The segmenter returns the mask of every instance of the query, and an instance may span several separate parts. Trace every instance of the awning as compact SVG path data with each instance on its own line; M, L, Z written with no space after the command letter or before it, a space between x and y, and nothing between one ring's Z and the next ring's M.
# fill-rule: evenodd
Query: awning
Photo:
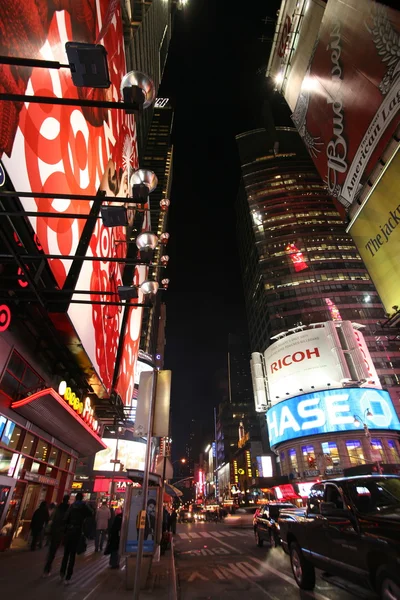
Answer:
M165 483L165 492L169 495L173 497L179 497L183 495L183 492L171 484L167 483Z
M80 456L90 456L103 449L108 448L102 440L69 405L53 388L47 388L29 396L22 400L14 402L10 405L12 409L57 439L78 452Z

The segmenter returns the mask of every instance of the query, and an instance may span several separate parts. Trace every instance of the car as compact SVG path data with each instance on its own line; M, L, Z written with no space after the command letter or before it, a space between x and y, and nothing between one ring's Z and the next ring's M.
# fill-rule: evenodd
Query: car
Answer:
M315 568L359 584L369 585L382 599L400 599L400 477L391 475L374 474L325 480L314 484L310 491L305 514L294 518L288 518L288 511L282 511L278 520L283 549L290 557L293 574L299 587L309 591L315 587Z
M185 523L183 522L193 523L194 521L194 516L192 511L184 509L183 509L179 512L178 521L180 523Z
M254 515L253 524L255 539L257 546L262 547L265 540L272 548L280 545L280 540L278 518L281 510L296 510L296 508L293 504L289 503L270 502L263 505L261 505Z
M243 507L237 508L233 514L229 514L225 517L224 522L227 525L231 527L253 527L253 523L254 515L258 508L257 506L253 506L249 507Z

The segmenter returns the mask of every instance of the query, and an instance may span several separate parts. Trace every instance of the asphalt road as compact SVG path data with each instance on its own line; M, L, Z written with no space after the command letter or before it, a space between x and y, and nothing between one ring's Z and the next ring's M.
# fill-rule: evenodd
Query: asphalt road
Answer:
M307 599L312 598L318 600L347 600L358 598L368 600L376 598L374 594L337 578L325 580L320 572L317 573L317 584L314 592L305 592L300 590L294 580L291 570L290 561L281 548L269 549L266 543L260 549L255 543L252 528L235 528L223 523L184 523L178 525L174 541L180 600L218 600L222 599L237 600L255 600Z

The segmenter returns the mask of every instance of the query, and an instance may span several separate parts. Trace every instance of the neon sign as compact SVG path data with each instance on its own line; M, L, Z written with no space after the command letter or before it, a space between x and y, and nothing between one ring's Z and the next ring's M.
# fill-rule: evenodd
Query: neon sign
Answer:
M97 433L99 428L99 424L94 415L94 410L91 405L91 401L89 397L86 397L84 402L68 387L66 382L62 381L59 386L58 391L59 395L63 397L72 409L80 415L84 422L88 424L90 428Z
M286 441L301 437L327 433L350 431L360 431L360 426L354 419L354 414L364 414L366 409L370 409L372 416L366 416L366 423L369 429L384 429L400 431L400 422L394 408L388 392L380 389L354 388L321 391L297 396L277 403L267 412L266 416L271 447Z

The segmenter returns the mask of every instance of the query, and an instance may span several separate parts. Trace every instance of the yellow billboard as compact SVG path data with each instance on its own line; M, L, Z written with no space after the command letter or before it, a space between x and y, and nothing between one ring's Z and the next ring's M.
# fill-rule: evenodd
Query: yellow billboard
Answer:
M376 187L354 221L348 229L355 243L388 314L393 312L393 306L400 306L400 152L398 151L387 168Z

